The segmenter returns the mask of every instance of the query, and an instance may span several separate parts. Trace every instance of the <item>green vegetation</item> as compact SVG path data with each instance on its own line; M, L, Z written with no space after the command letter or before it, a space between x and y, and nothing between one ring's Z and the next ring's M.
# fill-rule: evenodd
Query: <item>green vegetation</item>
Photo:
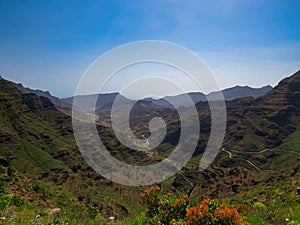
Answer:
M300 153L299 149L300 143L300 131L295 131L295 132L288 136L284 143L281 145L281 149L283 149L292 151L296 151Z
M246 218L241 213L247 211L247 206L243 204L239 204L235 208L222 203L217 200L205 199L200 202L195 201L191 201L187 195L178 198L170 193L162 195L161 190L158 186L156 187L152 187L148 190L145 190L141 197L146 208L145 217L142 222L146 222L146 224L167 224L171 225L178 224L194 225L203 224L228 225L251 225L246 220Z
M140 207L135 200L139 191L132 188L113 184L97 174L86 164L76 146L71 127L71 118L55 108L48 99L34 95L20 93L10 82L0 79L0 170L1 194L2 192L0 217L6 217L0 223L11 224L63 224L69 221L69 224L104 224L108 222L110 216L114 215L116 219L121 220L139 213ZM15 202L19 197L24 200L24 204L18 206ZM53 209L61 209L52 214Z
M228 124L223 146L226 151L221 151L213 165L203 172L198 171L198 165L210 134L210 120L208 103L197 103L201 126L199 143L192 159L181 171L161 184L165 193L155 188L146 190L143 197L144 209L139 197L143 187L127 187L112 183L95 172L85 163L74 140L70 117L54 107L48 99L31 94L25 94L18 91L13 84L0 77L0 224L119 224L124 225L155 224L159 221L163 224L248 224L270 224L274 225L297 224L300 219L300 185L299 148L300 144L299 103L296 98L300 89L300 73L298 72L294 77L287 79L272 91L259 99L239 99L227 102L228 114ZM141 153L127 148L116 139L107 119L105 127L102 123L98 127L99 134L113 156L125 162L137 165L149 165L167 157L177 143L180 131L180 124L174 111L151 104L142 104L134 110L134 119L131 125L135 135L141 137L150 133L144 126L159 112L169 128L164 143L157 147L154 154ZM106 118L110 115L109 108L99 112ZM248 163L256 164L257 168ZM189 193L188 199L184 193Z

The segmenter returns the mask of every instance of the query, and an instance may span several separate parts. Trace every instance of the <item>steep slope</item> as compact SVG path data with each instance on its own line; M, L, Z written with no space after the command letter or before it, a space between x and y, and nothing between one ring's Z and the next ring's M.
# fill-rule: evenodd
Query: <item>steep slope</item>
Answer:
M184 170L162 184L166 190L180 191L188 191L192 198L217 197L239 202L244 199L254 202L262 202L268 205L268 200L272 199L270 209L277 210L276 204L280 203L280 207L296 210L297 198L297 182L300 183L299 152L300 119L299 111L300 71L280 82L272 91L256 99L252 97L241 98L226 102L228 115L227 128L223 148L214 163L208 169L200 174L197 167L210 133L210 110L207 102L200 102L196 104L201 124L199 142L193 157ZM57 110L47 98L39 97L33 94L22 94L11 83L0 78L0 120L3 125L0 129L0 163L4 172L1 179L6 184L5 188L7 192L21 195L34 202L38 202L45 208L61 207L70 209L69 211L86 213L91 211L96 213L93 218L100 217L100 225L109 222L103 218L112 215L122 218L138 210L132 203L132 199L136 199L140 188L131 188L113 184L95 173L83 160L74 141L69 117ZM132 110L130 125L137 136L142 137L149 135L148 124L152 117L160 116L165 120L168 127L167 135L163 143L155 150L154 154L138 153L127 148L117 141L109 124L111 103L103 105L97 112L101 118L105 118L107 124L99 123L97 128L106 146L113 156L132 164L143 165L158 161L167 156L177 143L180 132L180 122L175 110L155 105L146 101L139 101ZM17 181L11 178L12 170L16 170L15 175ZM283 224L283 220L279 220L275 223L272 219L272 224ZM139 162L140 157L145 161ZM127 195L131 198L123 197Z
M62 217L68 215L75 221L82 221L81 224L85 224L88 220L98 218L98 223L105 224L109 216L114 215L118 218L123 218L139 211L133 200L137 198L139 191L111 183L97 174L85 163L77 147L73 136L70 117L58 110L47 98L38 96L34 94L23 94L10 82L0 78L0 167L2 172L0 178L0 186L8 193L22 196L26 200L38 205L40 212L53 208L60 208ZM90 212L93 212L92 218Z
M196 155L184 169L181 173L176 176L171 184L176 191L185 190L194 198L203 198L208 197L224 198L231 202L242 202L254 206L264 206L254 212L268 222L264 223L257 220L255 224L286 224L286 219L299 221L300 217L299 203L300 199L300 130L299 94L300 88L300 71L283 80L271 91L258 99L250 98L241 98L226 102L227 108L227 128L222 150L211 166L205 172L200 172L196 169L202 154ZM199 115L209 118L204 112L208 106L197 104Z
M49 170L63 167L63 163L56 160L51 156L64 148L71 152L74 148L69 149L71 142L69 142L72 132L67 116L56 109L52 103L47 98L37 96L34 94L23 94L16 89L13 84L3 79L0 79L1 109L1 126L0 130L2 139L1 144L1 154L5 156L10 160L12 165L18 170L22 170L26 173L30 173L35 176L44 172L49 172ZM30 157L36 157L34 160ZM15 146L12 148L12 143ZM39 155L44 156L39 158Z
M20 91L23 93L29 93L36 94L36 95L48 98L57 108L60 108L67 109L72 107L72 105L67 103L56 97L52 95L51 95L49 91L44 91L36 89L37 90L30 89L32 88L25 87L20 83L17 84L13 83L18 89Z
M243 99L236 101L227 102L228 118L228 134L225 143L225 147L232 147L239 150L251 151L260 150L267 148L277 148L283 143L288 136L300 129L299 124L299 96L300 86L299 82L300 78L300 73L298 72L280 82L274 89L265 95L255 100Z

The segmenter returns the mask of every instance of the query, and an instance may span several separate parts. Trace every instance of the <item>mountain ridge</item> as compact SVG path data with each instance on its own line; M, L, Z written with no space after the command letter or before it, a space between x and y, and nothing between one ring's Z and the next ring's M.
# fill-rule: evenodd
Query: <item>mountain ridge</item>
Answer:
M258 88L254 88L247 86L238 85L228 88L222 90L225 100L233 100L237 98L248 97L252 97L257 98L263 95L272 90L272 86L268 85ZM37 89L32 89L28 87L24 87L21 83L17 83L11 82L23 93L32 93L36 94L40 96L47 97L57 108L64 109L65 112L72 107L74 97L61 98L51 95L50 91L45 91ZM81 95L77 96L78 100L83 102L87 102L87 104L82 103L83 106L90 106L90 102L96 101L96 108L100 108L108 104L108 105L112 103L116 97L118 95L122 96L123 100L132 100L116 92L110 93L104 93L99 95L97 94ZM158 99L149 98L139 99L140 100L150 101L157 105L174 108L169 102L170 101L175 102L175 108L182 106L190 106L184 101L185 99L182 94L171 96L166 96L162 98ZM191 99L194 104L200 101L207 101L207 96L211 100L217 100L218 92L214 91L206 95L200 92L191 92L187 93ZM102 101L98 100L94 100L100 96Z
M222 148L215 160L209 168L203 172L198 171L198 165L210 134L210 110L207 102L196 102L200 123L200 130L199 141L192 159L179 173L161 184L167 191L182 192L190 192L191 198L223 198L232 201L248 200L254 202L262 202L273 210L278 209L273 205L268 206L268 199L273 198L276 203L287 204L284 196L289 199L288 206L295 210L297 185L290 184L300 182L300 151L299 147L300 131L299 94L300 90L300 71L282 81L268 93L257 98L251 97L244 97L226 101L227 113L228 118L226 132ZM53 103L47 98L30 93L22 93L10 82L0 78L0 120L2 124L0 128L0 164L5 172L1 175L0 180L7 193L21 195L43 207L51 207L68 208L78 214L71 214L73 218L86 217L82 213L94 210L98 216L102 218L100 224L106 224L104 216L116 215L122 219L133 214L135 210L139 210L137 197L141 188L130 188L117 185L105 179L92 170L84 161L76 145L72 132L71 117L56 109ZM153 153L138 153L125 147L117 140L109 123L111 104L106 104L98 109L95 113L100 113L100 119L107 118L107 125L100 123L96 125L98 132L109 152L118 159L136 165L142 165L152 162L158 162L169 155L177 144L180 133L180 123L176 109L162 107L147 101L142 100L137 102L131 112L130 123L131 128L136 136L142 138L147 138L150 133L148 127L149 121L156 116L162 117L168 128L166 137L162 144L155 149ZM8 171L16 170L14 178L10 178ZM276 222L269 220L273 224L283 224L282 219ZM41 193L50 193L47 198ZM181 110L190 110L187 106ZM278 197L277 192L283 193Z
M2 172L0 175L0 191L15 196L22 196L22 201L35 204L31 208L38 207L36 214L41 213L46 210L53 208L63 209L62 216L68 214L75 221L80 221L89 220L90 211L94 210L94 218L99 214L99 218L98 223L105 224L109 216L113 214L120 218L124 218L138 210L138 205L134 206L133 198L127 197L135 194L130 194L126 189L122 189L124 194L118 196L116 190L120 187L116 184L112 184L92 170L84 160L76 144L73 134L70 116L57 109L49 99L32 93L21 93L12 82L0 78L0 119L1 123L0 132L0 168ZM108 196L102 193L109 193Z

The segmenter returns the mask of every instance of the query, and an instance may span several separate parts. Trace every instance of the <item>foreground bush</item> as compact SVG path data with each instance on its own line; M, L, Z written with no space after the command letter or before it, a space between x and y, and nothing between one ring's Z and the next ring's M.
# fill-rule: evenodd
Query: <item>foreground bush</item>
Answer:
M174 195L168 194L163 195L159 187L152 187L148 190L145 190L141 197L146 208L146 219L148 224L176 225L174 224L183 225L203 225L201 224L210 225L250 225L250 223L246 222L242 214L247 208L245 205L238 205L234 207L221 203L217 200L205 199L201 202L190 201L187 195L179 198L175 197Z

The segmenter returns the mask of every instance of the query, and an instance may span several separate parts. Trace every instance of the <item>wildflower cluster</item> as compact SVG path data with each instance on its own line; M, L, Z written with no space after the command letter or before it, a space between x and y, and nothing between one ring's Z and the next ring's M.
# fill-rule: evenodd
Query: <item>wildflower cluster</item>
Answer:
M158 194L160 190L159 186L155 187L152 186L149 190L144 190L144 193L140 195L140 197L143 201L143 204L147 206L146 209L146 213L148 217L152 217L156 215L159 211L158 210L160 202L159 203L160 199L158 199Z
M204 199L199 205L195 206L189 207L188 211L186 215L186 224L196 225L199 224L211 224L234 225L249 225L249 223L242 221L243 217L239 210L246 209L246 205L239 205L236 207L232 207L225 204L221 204L219 201L215 200L208 199Z
M174 224L189 225L207 224L218 225L250 225L250 223L243 221L242 213L247 209L246 205L240 204L235 207L232 207L225 204L221 204L218 200L205 199L201 202L190 201L188 196L184 196L177 198L174 195L168 194L163 195L160 191L160 187L152 187L148 190L145 190L141 197L145 206L146 204L146 215L149 220L149 224L153 224L176 225Z
M161 224L169 224L169 222L175 219L184 219L189 200L187 195L180 198L176 198L176 197L170 194L160 195L160 187L152 187L148 190L144 190L144 193L140 196L143 200L143 204L146 205L146 216L151 219L151 223L159 222Z

